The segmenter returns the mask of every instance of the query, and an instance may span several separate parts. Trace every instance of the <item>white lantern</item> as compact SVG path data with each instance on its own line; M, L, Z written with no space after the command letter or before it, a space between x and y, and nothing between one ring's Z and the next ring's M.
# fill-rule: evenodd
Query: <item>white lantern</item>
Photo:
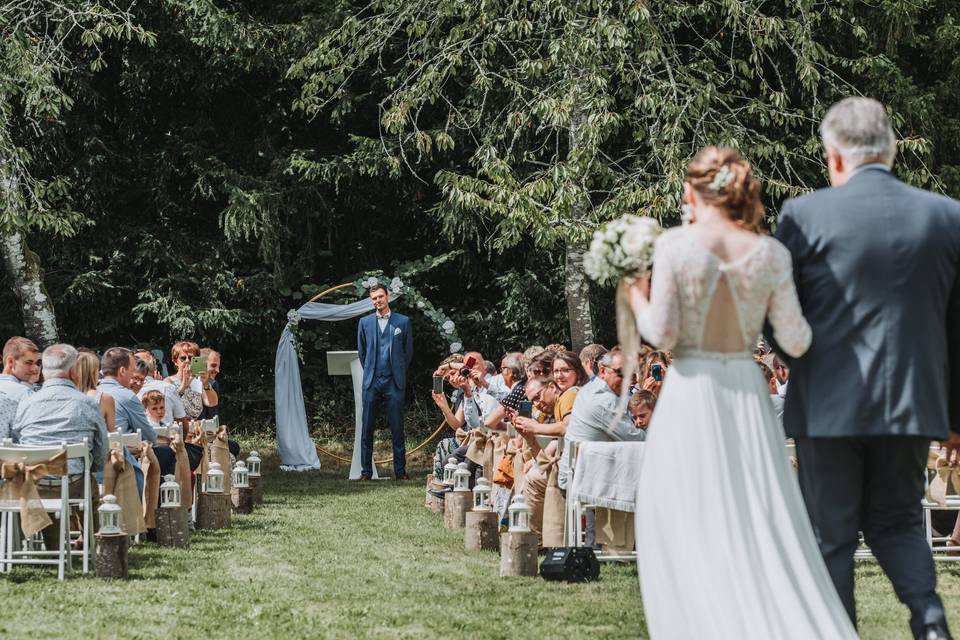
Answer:
M530 531L530 510L523 495L519 495L514 497L509 508L509 531L514 532L526 532Z
M471 473L468 470L466 462L463 462L458 465L456 470L453 474L454 484L454 491L461 492L466 492L470 490L469 485Z
M488 480L481 477L477 482L473 490L473 511L491 511L491 504L490 500L491 496L492 488Z
M454 483L453 474L458 469L456 458L452 457L448 459L448 463L444 466L443 473L443 484L452 487Z
M164 482L160 485L161 508L181 507L181 491L178 483L177 483L174 475L169 474L164 477Z
M247 459L246 464L248 471L248 475L251 477L260 477L260 468L261 460L257 451L251 451Z
M121 526L121 508L117 503L116 497L110 494L103 496L101 505L98 510L100 526L99 530L101 534L112 535L123 533Z
M224 474L219 463L213 461L207 474L206 487L206 491L209 493L223 493L224 489Z
M232 482L234 487L243 488L249 487L248 477L249 475L245 462L241 460L236 462L232 472Z

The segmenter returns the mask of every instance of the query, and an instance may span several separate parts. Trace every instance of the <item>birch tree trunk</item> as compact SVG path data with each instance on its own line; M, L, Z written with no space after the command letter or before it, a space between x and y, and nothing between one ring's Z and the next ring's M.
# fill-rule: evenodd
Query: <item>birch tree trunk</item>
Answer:
M42 349L58 341L58 331L53 306L43 281L43 273L38 256L27 247L24 237L20 232L5 232L0 235L0 250L5 268L14 292L20 301L25 336L35 341Z
M575 353L586 345L594 342L594 331L589 296L589 283L584 272L583 255L587 248L587 241L575 236L567 239L565 246L565 279L564 286L570 326L571 347ZM582 129L586 121L586 112L582 109L577 109L571 116L569 135L569 160L575 165L583 161L577 157L582 143ZM590 204L583 176L583 167L578 180L579 196L573 206L572 215L573 228L575 233L579 230L586 219Z

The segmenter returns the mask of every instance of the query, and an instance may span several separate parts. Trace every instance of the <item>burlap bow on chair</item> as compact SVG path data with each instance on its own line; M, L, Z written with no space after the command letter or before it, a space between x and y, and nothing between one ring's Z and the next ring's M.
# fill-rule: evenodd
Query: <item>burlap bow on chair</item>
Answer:
M161 483L159 463L151 443L143 441L140 456L140 463L145 482L142 503L143 515L147 529L154 529L156 525L156 512L159 500L159 488Z
M928 499L941 506L946 506L946 496L951 495L960 495L960 467L950 465L945 456L931 452L928 462L928 468L935 471L936 475L930 483L927 491Z
M192 486L192 474L190 466L189 458L187 454L185 444L182 437L177 436L171 439L171 445L175 452L176 457L175 478L181 489L181 506L188 510L192 508L193 493Z
M546 450L542 450L536 459L536 463L539 467L542 474L547 479L544 497L542 531L542 547L559 547L564 546L564 525L566 504L558 483L560 454L555 451L553 455L548 455Z
M30 537L53 523L43 506L36 484L47 475L61 477L67 473L67 456L65 451L47 461L30 464L19 462L3 462L0 468L0 475L4 481L0 490L0 500L19 503L22 531L26 537Z
M136 535L146 531L146 526L141 499L138 492L134 468L127 463L123 450L119 444L113 444L110 450L103 474L103 486L105 495L114 495L121 510L121 529L129 535Z
M494 449L495 445L493 436L482 429L474 429L469 433L466 458L472 462L483 467L483 477L488 479L492 478L494 470L493 462L494 460Z

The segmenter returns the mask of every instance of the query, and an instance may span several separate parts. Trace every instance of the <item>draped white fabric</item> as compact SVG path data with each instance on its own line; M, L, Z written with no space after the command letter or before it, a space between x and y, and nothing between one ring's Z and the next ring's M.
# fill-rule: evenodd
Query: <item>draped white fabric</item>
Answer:
M284 470L301 471L321 468L315 445L310 437L305 410L297 353L294 345L290 322L283 330L278 346L275 363L275 412L279 452ZM302 320L337 321L351 319L373 311L373 306L369 297L350 304L342 305L308 302L296 310ZM396 299L399 295L393 293L392 298Z

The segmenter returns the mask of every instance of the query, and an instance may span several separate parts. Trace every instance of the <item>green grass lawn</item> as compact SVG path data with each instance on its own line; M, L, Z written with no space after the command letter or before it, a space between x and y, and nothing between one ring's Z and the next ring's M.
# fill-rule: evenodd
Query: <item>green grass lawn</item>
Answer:
M360 484L344 481L345 469L330 466L320 473L283 474L266 467L266 502L253 516L235 516L232 530L195 532L191 549L175 550L142 544L131 551L131 580L109 582L77 575L57 583L53 569L21 567L0 578L0 637L5 638L396 638L616 638L644 636L645 631L635 566L604 565L599 583L580 585L545 583L541 578L500 580L497 553L466 554L461 531L444 530L440 517L424 509L422 482L397 483L386 481ZM908 638L905 613L876 564L866 563L857 573L862 631L864 638ZM955 629L960 631L960 564L940 566L940 587Z

